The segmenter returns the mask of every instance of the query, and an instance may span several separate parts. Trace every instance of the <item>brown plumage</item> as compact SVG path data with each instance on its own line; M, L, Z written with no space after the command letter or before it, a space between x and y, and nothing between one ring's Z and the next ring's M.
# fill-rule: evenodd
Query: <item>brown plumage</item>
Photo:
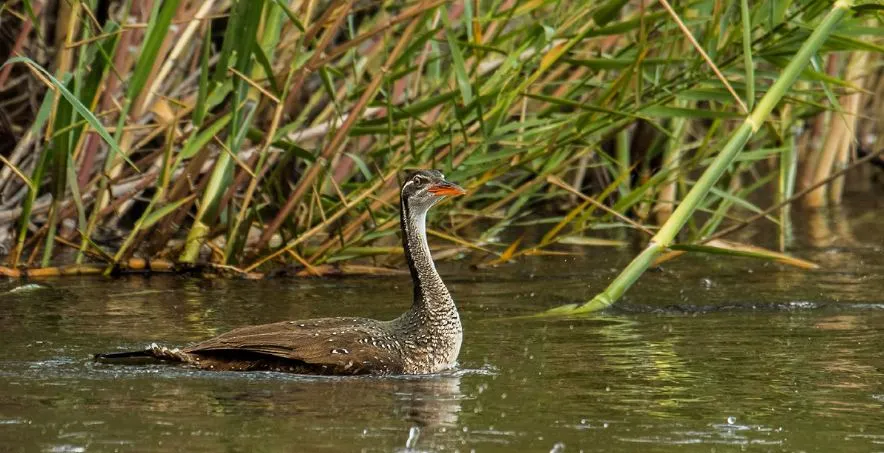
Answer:
M178 351L156 346L150 346L154 355L193 364L206 369L245 371L250 370L269 370L331 375L372 373L397 374L403 372L401 348L395 348L390 340L380 341L376 339L379 333L387 331L386 323L369 319L340 317L298 321L290 321L239 328L193 346Z
M464 193L463 189L446 181L440 172L430 170L412 173L403 183L400 200L403 244L414 284L414 300L411 308L398 318L388 321L349 317L326 318L284 322L239 328L198 344L181 349L171 349L154 344L145 350L95 355L97 360L110 363L126 360L159 360L184 363L204 369L245 371L266 370L329 375L374 374L416 374L436 372L454 366L462 341L462 329L456 307L447 289L435 269L426 240L425 217L427 210L444 196Z

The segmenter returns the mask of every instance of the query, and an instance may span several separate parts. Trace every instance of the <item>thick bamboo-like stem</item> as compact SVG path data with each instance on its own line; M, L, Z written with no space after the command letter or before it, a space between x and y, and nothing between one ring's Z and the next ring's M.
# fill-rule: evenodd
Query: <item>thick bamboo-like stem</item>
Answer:
M814 172L820 159L821 149L821 136L826 124L826 120L830 112L821 112L812 119L807 122L807 129L801 136L797 148L798 154L798 160L801 164L799 171L799 176L797 181L798 187L803 188L807 187L813 183L814 179ZM799 83L799 90L803 84L805 83Z
M842 96L839 102L841 112L832 112L829 127L820 157L814 172L813 181L818 181L828 178L836 169L836 165L845 163L847 159L850 143L854 140L857 110L861 93L854 93ZM822 186L812 192L804 199L805 205L812 207L820 207L826 205L827 197L837 204L840 200L841 189L834 183L830 186ZM865 63L865 52L854 52L846 70L845 79L854 82Z
M779 169L777 191L777 201L782 202L789 199L793 196L794 192L797 174L797 164L796 133L790 130L783 133L786 137L785 150L779 157ZM778 246L780 252L784 252L788 241L791 235L791 226L789 206L785 205L779 211ZM784 110L783 119L783 124L789 124L792 111L791 106L787 106Z
M844 111L845 132L839 144L838 153L835 159L833 171L845 167L849 161L851 145L857 141L857 133L858 117L864 96L862 92L858 91L842 97L841 104ZM856 51L851 54L846 73L845 79L850 82L860 87L865 87L865 80L868 70L869 52ZM845 183L845 177L839 177L832 181L828 195L831 203L840 204L842 200Z
M668 247L713 186L727 169L751 137L760 127L799 76L811 58L824 43L834 28L851 6L852 2L845 0L838 0L791 60L780 76L757 104L752 112L732 135L722 150L706 170L668 220L651 240L648 246L625 268L605 290L586 303L578 305L573 304L559 307L547 311L545 315L569 315L593 312L609 307L621 297Z

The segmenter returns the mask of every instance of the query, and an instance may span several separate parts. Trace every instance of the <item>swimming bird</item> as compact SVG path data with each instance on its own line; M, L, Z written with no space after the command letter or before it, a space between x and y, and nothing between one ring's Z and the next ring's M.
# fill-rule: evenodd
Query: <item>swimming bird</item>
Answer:
M385 321L354 317L339 317L288 321L239 328L192 346L172 349L154 344L143 350L124 352L97 354L94 359L108 363L144 359L183 363L203 369L244 371L265 370L327 375L388 374L422 374L439 372L454 367L461 347L463 331L456 305L435 267L426 237L426 214L430 208L445 197L464 194L464 189L446 180L441 172L434 170L421 170L409 174L402 183L400 193L400 225L404 250L414 287L412 307L396 319Z

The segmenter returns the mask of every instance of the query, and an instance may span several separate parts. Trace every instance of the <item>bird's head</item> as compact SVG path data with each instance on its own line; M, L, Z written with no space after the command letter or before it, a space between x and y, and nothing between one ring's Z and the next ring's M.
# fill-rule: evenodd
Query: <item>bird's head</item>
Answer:
M420 170L409 173L403 182L401 189L401 196L403 201L407 202L410 209L417 211L425 211L447 196L461 195L467 193L464 189L457 185L446 180L443 174L437 170Z

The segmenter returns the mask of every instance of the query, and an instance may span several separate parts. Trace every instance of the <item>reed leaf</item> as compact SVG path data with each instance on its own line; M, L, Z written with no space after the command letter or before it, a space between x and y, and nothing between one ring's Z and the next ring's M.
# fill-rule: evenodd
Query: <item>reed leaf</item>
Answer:
M103 125L87 107L67 88L59 81L48 72L28 57L21 56L11 58L4 63L3 66L20 62L26 64L33 70L40 72L51 84L53 89L57 90L71 105L78 115L82 116L107 144L113 152L119 156L134 168L136 168L134 164L121 150L115 139L114 140Z
M664 252L716 182L736 157L753 134L757 131L801 73L816 51L822 46L833 29L850 8L851 3L844 0L837 2L792 59L781 75L757 104L753 111L733 134L713 162L706 170L669 219L652 238L650 243L615 279L605 290L586 303L559 307L548 311L548 315L569 315L592 312L608 307L621 297L626 290L636 282L643 272L649 268L660 254Z

